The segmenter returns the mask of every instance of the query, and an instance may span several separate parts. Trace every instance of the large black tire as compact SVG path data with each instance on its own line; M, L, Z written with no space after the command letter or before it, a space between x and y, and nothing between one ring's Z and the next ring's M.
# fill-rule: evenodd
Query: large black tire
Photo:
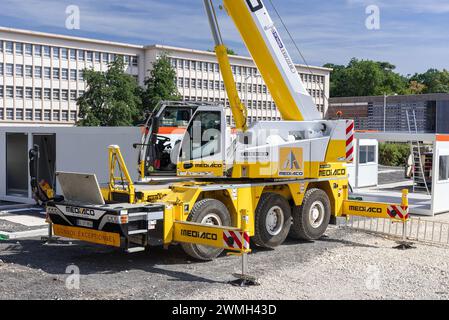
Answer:
M187 220L192 222L201 223L207 223L216 225L229 226L231 225L231 218L228 210L222 202L215 199L205 199L197 202L192 209ZM182 243L182 247L186 254L195 259L206 261L214 259L220 255L223 250L224 249L207 246L188 243Z
M315 240L320 238L325 232L329 224L331 214L329 198L323 190L315 188L307 190L301 206L294 206L292 211L293 221L289 236L296 239L307 240Z
M291 225L291 210L290 205L286 199L280 195L269 192L262 194L255 212L255 233L252 241L258 246L268 248L273 248L283 243L288 235Z

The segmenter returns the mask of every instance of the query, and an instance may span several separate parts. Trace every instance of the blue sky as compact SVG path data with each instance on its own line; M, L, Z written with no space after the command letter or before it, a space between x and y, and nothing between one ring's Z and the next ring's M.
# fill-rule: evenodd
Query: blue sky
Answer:
M323 0L319 1L303 0L272 0L282 16L294 38L310 64L321 65L327 62L346 64L351 57L388 61L396 65L399 72L405 74L425 71L430 68L449 69L449 0ZM151 44L155 43L201 49L211 49L213 45L201 0L136 0L132 1L112 0L0 0L0 25L2 26L87 37L138 44ZM240 54L248 54L229 18L221 11L220 20L223 35L228 45ZM68 5L78 5L81 12L81 30L66 30L65 25L66 16L65 10ZM380 8L380 30L369 30L365 27L366 7L374 4ZM296 62L303 63L298 53L292 48L290 52ZM278 23L278 27L284 35L284 40L288 43L286 35ZM273 19L278 22L275 14L271 11ZM269 0L265 0L265 3L270 10Z

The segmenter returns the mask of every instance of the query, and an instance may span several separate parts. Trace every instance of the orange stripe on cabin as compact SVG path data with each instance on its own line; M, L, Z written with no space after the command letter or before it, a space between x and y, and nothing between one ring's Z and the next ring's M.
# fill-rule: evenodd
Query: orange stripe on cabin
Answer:
M436 140L439 141L449 141L449 135L436 135Z
M174 127L159 127L158 134L174 134L172 133L180 134L184 133L186 130L186 128Z

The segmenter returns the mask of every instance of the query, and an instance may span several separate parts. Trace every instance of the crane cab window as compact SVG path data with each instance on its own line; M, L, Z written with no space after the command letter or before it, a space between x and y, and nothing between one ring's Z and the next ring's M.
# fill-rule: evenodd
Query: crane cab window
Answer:
M189 109L175 108L166 108L160 118L160 122L159 126L162 127L187 127L188 124L191 117L191 110Z
M183 161L196 160L212 156L217 155L221 152L221 113L216 111L198 111L195 115L189 126L182 146L181 157Z

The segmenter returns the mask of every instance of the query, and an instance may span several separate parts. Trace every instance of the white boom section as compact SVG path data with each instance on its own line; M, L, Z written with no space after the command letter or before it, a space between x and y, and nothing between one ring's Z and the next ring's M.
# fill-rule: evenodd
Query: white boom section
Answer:
M260 71L281 114L284 120L305 121L322 119L322 115L318 110L312 98L306 89L290 56L265 6L261 0L224 0L224 4L228 13L234 21L248 49Z

